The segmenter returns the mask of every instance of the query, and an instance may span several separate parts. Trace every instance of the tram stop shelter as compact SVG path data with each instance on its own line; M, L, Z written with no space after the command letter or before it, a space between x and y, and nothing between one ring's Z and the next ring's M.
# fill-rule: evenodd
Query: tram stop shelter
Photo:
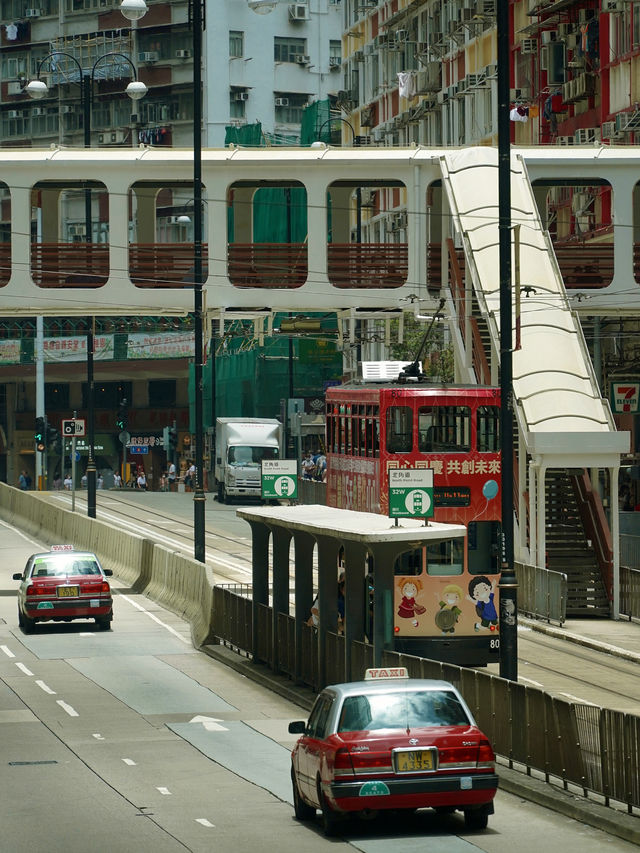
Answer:
M351 642L364 641L368 600L367 573L373 570L373 631L369 640L373 645L374 665L381 666L383 651L393 649L393 618L394 564L399 554L434 541L466 536L464 525L430 522L414 519L392 519L379 514L339 509L322 505L240 508L236 514L248 522L252 530L253 639L254 660L259 660L257 634L258 619L257 605L268 605L270 572L269 545L272 539L272 641L274 670L278 670L277 651L279 642L287 639L278 637L278 613L290 614L290 544L294 543L295 584L294 591L295 649L295 676L299 676L303 626L308 618L314 597L314 553L317 557L318 621L318 673L320 684L326 684L326 634L337 631L337 591L338 573L341 567L345 569L345 670L348 678L361 677L361 673L351 673ZM338 567L341 556L344 564Z

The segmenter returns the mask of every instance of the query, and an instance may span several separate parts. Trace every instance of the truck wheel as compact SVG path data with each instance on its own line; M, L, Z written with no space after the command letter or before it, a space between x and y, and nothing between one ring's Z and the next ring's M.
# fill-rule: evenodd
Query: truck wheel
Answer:
M223 500L225 505L230 505L232 501L231 497L227 494L226 489L225 490L223 486Z

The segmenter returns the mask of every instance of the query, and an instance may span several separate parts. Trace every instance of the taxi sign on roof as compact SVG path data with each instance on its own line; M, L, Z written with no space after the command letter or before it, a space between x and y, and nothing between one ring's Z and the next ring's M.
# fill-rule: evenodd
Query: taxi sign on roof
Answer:
M73 551L74 549L73 545L69 544L64 544L60 545L52 545L50 549L52 551Z
M409 678L407 667L394 667L392 668L368 668L365 672L365 680L398 679L404 679Z

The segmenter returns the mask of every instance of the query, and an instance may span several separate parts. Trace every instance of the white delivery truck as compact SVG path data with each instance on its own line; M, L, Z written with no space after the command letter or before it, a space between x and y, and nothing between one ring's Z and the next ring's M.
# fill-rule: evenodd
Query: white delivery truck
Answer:
M282 452L282 425L277 419L257 418L239 418L228 417L216 419L216 444L215 477L219 502L229 503L233 498L246 497L261 497L261 464L263 459L280 459Z

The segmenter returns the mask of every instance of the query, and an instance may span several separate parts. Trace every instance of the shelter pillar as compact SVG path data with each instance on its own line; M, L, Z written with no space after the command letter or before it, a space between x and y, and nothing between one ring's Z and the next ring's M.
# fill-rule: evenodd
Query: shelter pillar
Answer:
M369 549L374 559L374 586L373 627L373 664L377 667L382 665L384 651L392 648L393 634L394 564L398 556L410 546L406 542L369 542Z
M320 534L316 536L318 552L318 602L319 615L318 636L318 688L322 689L327 683L327 669L326 638L328 632L336 634L338 617L337 602L338 556L342 543L334 536L325 536Z
M269 598L268 590L269 572L269 556L268 551L270 531L265 523L247 519L252 531L252 654L254 662L258 663L261 659L259 651L259 605L268 606Z
M344 544L345 568L345 615L344 626L345 648L345 676L347 680L358 680L363 678L363 673L352 670L351 649L353 641L363 642L365 637L366 617L368 606L368 590L366 580L366 560L368 549L365 543L346 540Z
M272 668L274 673L279 673L279 617L281 613L289 615L289 552L292 535L290 530L279 526L272 528L273 546L273 583L272 606Z
M313 603L313 555L315 544L315 540L311 534L297 530L293 532L295 561L295 615L294 640L295 644L294 653L294 680L298 683L302 682L301 675L304 669L303 654L303 634L306 621Z
M612 590L611 617L617 621L620 617L619 609L620 601L620 541L619 508L618 492L619 488L619 466L613 466L609 469L610 479L610 506L611 532L613 551L613 567Z

